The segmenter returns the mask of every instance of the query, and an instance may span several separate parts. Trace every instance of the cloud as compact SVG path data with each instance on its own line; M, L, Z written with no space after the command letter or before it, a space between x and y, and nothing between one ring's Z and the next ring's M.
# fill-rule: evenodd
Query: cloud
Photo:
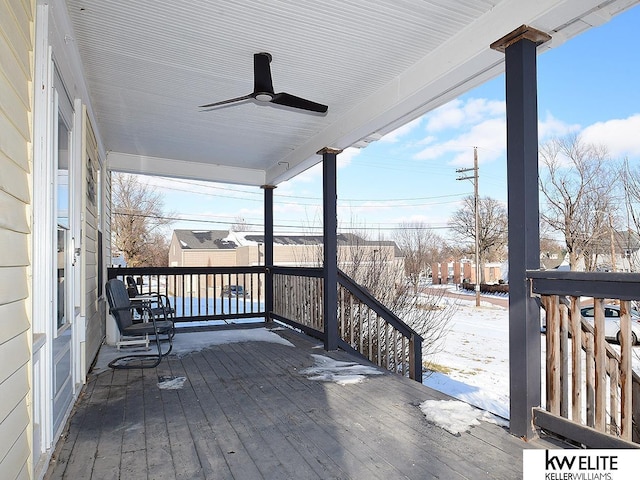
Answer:
M435 110L426 116L427 120L426 131L432 133L442 131L448 129L456 129L481 122L485 119L500 116L505 117L505 102L480 98L472 98L464 102L459 99L454 100Z
M624 119L614 119L602 122L598 122L585 128L581 135L582 139L587 142L599 145L605 145L612 157L640 157L640 114L636 114Z
M432 160L447 157L447 164L458 166L469 166L473 164L473 146L478 147L480 163L492 161L504 155L506 147L506 122L504 118L491 118L472 126L469 130L447 141L429 146L414 154L413 158L417 160Z
M578 132L581 128L579 124L568 124L556 118L548 111L545 115L544 121L539 119L538 128L538 137L540 142L556 137L562 137L572 133Z

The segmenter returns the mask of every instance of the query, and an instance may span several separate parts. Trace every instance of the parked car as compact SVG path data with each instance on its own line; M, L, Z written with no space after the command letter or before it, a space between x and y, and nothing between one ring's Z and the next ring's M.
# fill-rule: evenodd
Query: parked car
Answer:
M605 307L605 339L614 340L620 343L620 307L617 305L606 304ZM631 336L633 345L637 345L640 338L640 314L637 310L631 309L630 311L632 330ZM581 308L581 315L591 324L593 324L594 318L594 307L591 306Z
M247 297L250 293L241 285L225 285L222 290L221 297Z
M605 339L620 342L620 306L606 303L605 308ZM640 338L640 312L632 308L630 311L632 330L632 345L638 345ZM592 325L594 321L594 306L581 307L581 316ZM546 333L546 315L544 309L541 309L541 332Z

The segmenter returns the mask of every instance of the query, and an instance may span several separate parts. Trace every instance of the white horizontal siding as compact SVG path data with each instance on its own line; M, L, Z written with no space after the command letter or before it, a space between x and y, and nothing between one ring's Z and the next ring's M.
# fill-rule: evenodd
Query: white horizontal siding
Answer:
M29 410L30 382L31 335L28 303L30 270L29 247L31 239L29 214L30 198L32 88L33 13L35 1L30 0L1 0L0 6L0 124L0 400L0 478L5 479L30 478L32 471L30 459L31 451L30 443L31 423Z
M88 370L98 352L105 334L105 328L103 317L100 313L100 307L98 285L98 229L97 206L91 202L87 193L87 183L85 180L83 195L84 212L83 239L84 251L83 264L85 297L84 295L83 310L86 320L85 363L85 372ZM85 151L83 157L83 176L86 180L91 176L95 179L97 188L98 151L94 133L89 118L85 115L84 141ZM89 167L95 170L92 175L88 171ZM97 205L98 198L95 199Z

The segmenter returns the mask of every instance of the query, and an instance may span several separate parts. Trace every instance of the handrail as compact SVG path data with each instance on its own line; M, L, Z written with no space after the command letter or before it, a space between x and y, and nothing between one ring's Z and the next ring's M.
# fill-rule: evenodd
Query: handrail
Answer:
M203 267L112 267L108 268L108 279L116 278L125 275L147 275L151 276L156 275L198 274L220 274L247 273L266 273L267 269L265 266L205 266Z
M526 275L532 282L532 293L538 294L583 296L597 298L614 298L622 300L640 300L640 292L638 288L640 284L640 273L610 272L588 272L545 270L527 270Z
M344 272L338 268L338 282L352 293L356 298L374 311L374 312L382 317L405 337L419 336L419 334L405 323L388 308L371 295L369 291L357 283Z
M278 274L299 276L303 276L317 278L323 278L323 269L320 267L291 267L277 266L273 266L268 268L269 272L273 274Z

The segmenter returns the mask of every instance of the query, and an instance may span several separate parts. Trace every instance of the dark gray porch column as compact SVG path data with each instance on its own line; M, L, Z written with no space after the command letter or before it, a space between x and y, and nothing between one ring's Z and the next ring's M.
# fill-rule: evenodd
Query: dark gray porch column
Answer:
M269 322L272 320L270 315L273 310L273 278L271 268L274 262L273 253L274 226L273 211L273 190L278 187L271 185L264 185L261 187L264 191L264 245L265 265L267 272L265 275L265 321Z
M337 171L336 167L337 155L342 151L325 147L317 153L323 155L323 208L324 274L323 310L324 314L324 331L325 337L324 344L325 350L336 350L338 346L337 301Z
M526 269L538 269L540 264L539 251L538 145L537 110L536 46L551 38L546 34L524 25L490 46L506 54L507 173L508 191L509 304L510 411L510 430L513 435L528 438L536 435L532 425L532 408L541 405L541 349L539 308L535 299L530 296L526 275Z

